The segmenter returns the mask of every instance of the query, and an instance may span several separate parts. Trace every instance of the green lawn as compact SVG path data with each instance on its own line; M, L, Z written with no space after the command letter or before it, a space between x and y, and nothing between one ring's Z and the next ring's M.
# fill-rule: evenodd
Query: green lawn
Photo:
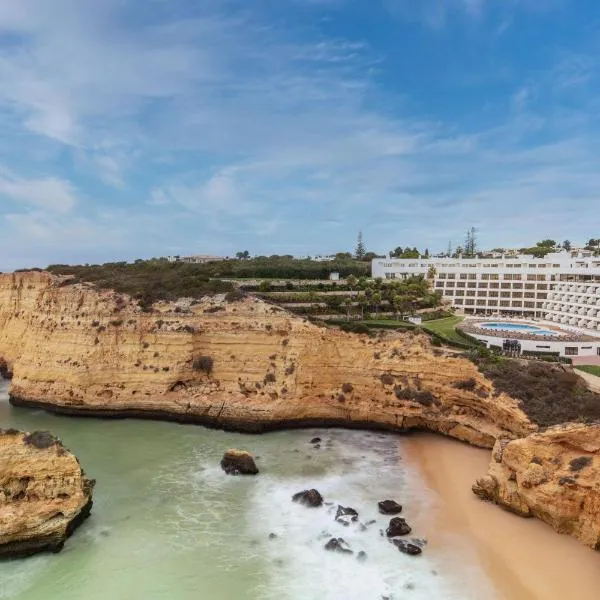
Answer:
M416 326L412 323L407 321L402 320L384 319L368 319L363 321L367 325L380 325L392 327L394 326L411 328Z
M469 343L468 340L458 335L455 330L456 325L460 323L465 318L461 316L448 317L448 318L430 321L425 321L420 325L425 329L427 329L442 336L450 341L457 342L461 344Z
M574 367L577 369L596 376L600 377L600 366L596 365L578 365Z

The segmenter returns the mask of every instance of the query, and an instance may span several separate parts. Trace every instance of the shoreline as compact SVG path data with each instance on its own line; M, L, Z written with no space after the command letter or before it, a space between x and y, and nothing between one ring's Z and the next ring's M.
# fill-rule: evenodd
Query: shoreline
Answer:
M436 537L459 536L471 546L483 569L496 589L497 597L509 600L561 600L569 596L581 600L597 600L600 584L600 553L589 549L572 537L556 533L550 526L534 518L526 519L508 512L493 504L481 501L471 492L471 485L487 472L491 451L475 448L448 438L426 433L415 433L402 438L400 446L407 456L407 461L421 473L429 487L437 496L427 519L423 519L422 526L434 544Z

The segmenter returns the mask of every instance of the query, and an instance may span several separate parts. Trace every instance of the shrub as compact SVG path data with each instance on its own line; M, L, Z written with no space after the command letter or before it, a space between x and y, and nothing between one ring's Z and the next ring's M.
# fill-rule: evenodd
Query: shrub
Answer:
M265 384L269 383L273 383L276 382L276 377L274 373L273 373L270 372L265 375L264 380L263 380Z
M349 322L351 323L344 323L340 325L340 329L346 332L354 333L359 334L370 334L370 329L366 324L362 323L355 323Z
M414 391L412 399L421 404L425 406L430 406L435 403L436 404L440 401L429 391L422 390L424 391Z
M203 372L209 375L212 373L214 362L212 357L208 356L200 356L194 360L192 365L194 370Z
M353 385L350 383L344 383L342 386L342 390L344 394L351 393L353 390Z
M592 461L592 457L588 456L582 456L571 460L569 464L570 466L570 470L573 472L579 471L586 467L590 465Z
M385 385L390 385L394 384L395 380L395 377L389 373L385 373L380 376L380 378L381 382Z
M225 300L230 303L242 301L246 296L246 294L242 291L238 289L236 289L229 292L225 295Z
M394 392L397 399L402 400L408 400L412 399L412 395L410 390L409 389L405 389L400 386L396 386L394 389Z
M463 390L472 391L476 389L477 383L475 379L473 378L469 378L464 380L463 380L456 383L454 385L455 388Z

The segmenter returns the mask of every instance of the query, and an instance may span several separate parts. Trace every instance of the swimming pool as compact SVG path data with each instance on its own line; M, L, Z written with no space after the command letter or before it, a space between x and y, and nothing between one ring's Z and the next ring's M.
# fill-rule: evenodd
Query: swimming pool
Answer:
M477 325L482 329L511 332L516 334L520 333L544 336L556 336L560 334L558 332L545 329L532 325L508 322L488 322Z

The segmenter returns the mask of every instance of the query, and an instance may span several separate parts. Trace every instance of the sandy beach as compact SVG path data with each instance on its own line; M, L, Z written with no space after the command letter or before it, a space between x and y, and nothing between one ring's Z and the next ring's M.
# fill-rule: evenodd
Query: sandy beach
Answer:
M422 523L432 546L438 540L458 535L470 543L489 578L494 582L499 597L511 600L562 600L569 598L580 600L597 600L600 594L600 554L584 546L572 538L555 533L551 527L535 519L523 519L478 499L470 490L475 479L486 473L491 451L474 448L451 439L431 434L414 434L406 437L401 444L407 454L403 458L422 472L431 488L438 496L433 505L434 519L429 518Z

